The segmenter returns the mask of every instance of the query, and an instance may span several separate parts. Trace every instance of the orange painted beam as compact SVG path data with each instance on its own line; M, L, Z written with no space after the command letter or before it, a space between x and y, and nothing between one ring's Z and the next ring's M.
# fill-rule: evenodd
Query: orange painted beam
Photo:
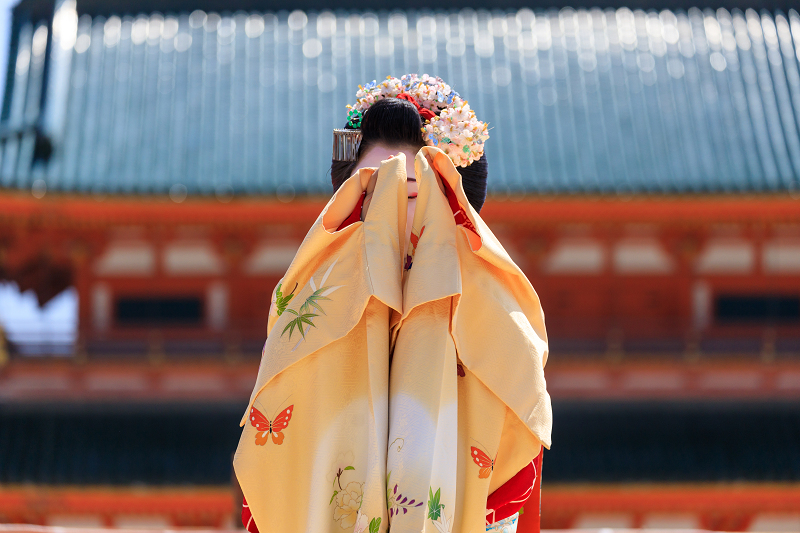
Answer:
M178 204L165 197L142 197L138 196L110 197L100 200L87 195L50 195L40 200L24 195L12 195L0 193L0 222L39 221L43 224L76 227L98 225L139 224L143 225L180 224L246 225L251 226L266 223L289 223L298 222L309 225L316 219L325 203L322 199L306 198L286 203L271 199L249 198L236 199L224 204L214 199L190 198Z
M0 487L0 523L20 523L45 524L51 515L92 515L102 517L107 526L112 526L114 515L153 515L165 517L175 526L221 527L234 511L233 495L230 487L186 488L163 488L69 487L26 486L22 487Z
M33 524L22 523L18 524L0 524L0 533L65 533L65 528L57 526L42 526ZM108 527L104 529L91 527L76 527L70 526L68 530L71 533L143 533L142 529ZM190 526L192 533L242 533L241 529L198 528ZM146 533L174 533L175 529L152 529L148 528ZM679 533L695 533L685 531Z
M800 509L800 483L774 484L733 483L729 484L609 484L605 485L593 484L580 485L566 484L548 484L545 479L542 491L542 501L543 515L549 510L579 510L583 512L703 512L711 511L796 512Z
M0 512L10 513L16 509L47 509L47 513L90 513L100 511L104 513L156 514L211 513L225 514L233 512L233 499L231 490L227 487L197 488L185 489L168 488L164 489L152 488L135 489L108 487L93 487L89 488L75 487L60 488L39 486L35 487L0 488Z
M179 205L162 196L109 196L96 199L91 195L64 194L48 194L44 199L36 199L28 194L4 191L0 195L0 223L36 219L49 224L77 226L88 224L119 224L208 223L218 225L251 225L267 223L300 223L309 224L315 220L327 200L323 197L304 197L285 203L269 197L238 197L227 203L222 203L213 198L189 197ZM489 222L552 224L563 223L613 223L640 222L678 224L700 224L710 222L800 222L800 199L785 195L736 195L630 196L534 196L508 200L488 199L481 214Z
M711 222L800 222L800 196L793 198L788 195L737 195L719 196L690 195L674 196L659 195L626 197L618 196L559 196L522 198L518 200L494 201L488 199L480 215L487 221L495 222L549 224L566 223L609 224L634 222L695 225Z
M709 530L738 531L744 530L758 513L796 513L800 508L800 483L788 484L758 484L748 483L726 484L666 484L550 485L545 481L542 492L542 529L567 529L573 526L576 519L583 513L615 513L624 514L634 517L634 527L639 527L643 516L650 513L669 514L692 514L698 516L702 527Z

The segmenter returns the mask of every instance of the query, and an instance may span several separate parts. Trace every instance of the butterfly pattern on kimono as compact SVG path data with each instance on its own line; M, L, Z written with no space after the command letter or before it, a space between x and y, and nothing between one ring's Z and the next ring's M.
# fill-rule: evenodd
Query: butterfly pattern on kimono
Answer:
M294 405L291 405L283 410L271 421L255 407L251 407L250 417L251 425L255 427L257 431L255 438L255 444L263 447L268 441L271 434L273 442L277 445L283 444L284 439L283 431L287 428L292 417Z
M472 445L471 450L471 456L474 463L480 468L478 476L479 478L484 479L489 477L493 470L495 460L491 458L482 450Z

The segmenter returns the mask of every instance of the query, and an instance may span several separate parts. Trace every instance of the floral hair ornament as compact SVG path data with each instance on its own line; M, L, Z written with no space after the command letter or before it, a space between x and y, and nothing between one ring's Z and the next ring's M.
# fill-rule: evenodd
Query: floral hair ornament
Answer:
M403 99L410 102L416 107L418 112L424 121L429 121L437 116L433 111L432 111L421 106L411 94L407 92L402 92L396 97L399 99Z
M483 156L485 142L489 137L487 124L478 120L466 101L440 78L427 75L407 74L400 78L388 77L380 83L374 80L368 84L360 86L356 94L356 103L348 106L348 128L359 129L363 115L372 104L381 99L391 97L404 99L414 104L423 120L423 134L427 145L438 147L447 154L456 166L466 167ZM344 142L344 130L334 130L334 146L340 145ZM352 158L347 160L356 160L357 146Z

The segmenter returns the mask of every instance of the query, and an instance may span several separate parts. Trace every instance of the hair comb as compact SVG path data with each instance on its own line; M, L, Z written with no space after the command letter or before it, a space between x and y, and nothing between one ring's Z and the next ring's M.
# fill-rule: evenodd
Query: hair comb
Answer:
M358 152L362 137L362 132L358 129L333 129L333 140L332 161L356 161Z

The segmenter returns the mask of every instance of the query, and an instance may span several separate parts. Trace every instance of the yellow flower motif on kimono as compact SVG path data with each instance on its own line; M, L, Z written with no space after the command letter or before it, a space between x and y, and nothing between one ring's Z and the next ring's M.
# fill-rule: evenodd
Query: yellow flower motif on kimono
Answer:
M335 497L335 501L334 520L340 523L341 528L347 530L353 528L356 523L359 510L361 506L363 494L363 484L356 482L349 482Z

